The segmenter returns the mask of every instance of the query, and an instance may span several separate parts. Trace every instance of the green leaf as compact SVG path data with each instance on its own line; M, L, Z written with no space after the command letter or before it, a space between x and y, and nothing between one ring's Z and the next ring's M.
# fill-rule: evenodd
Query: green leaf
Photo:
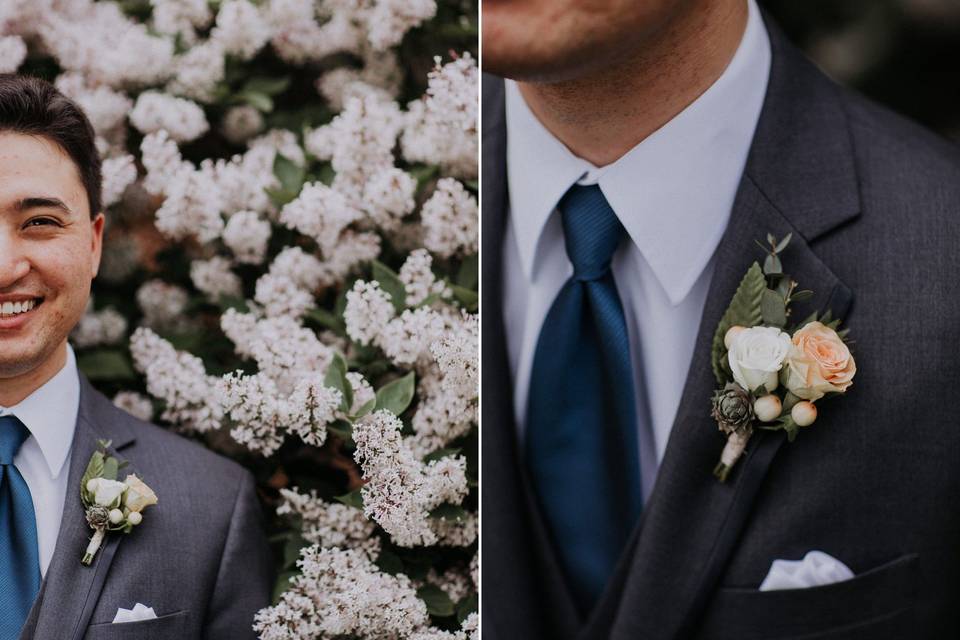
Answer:
M290 580L301 573L298 571L291 570L280 573L277 578L274 587L272 597L272 601L275 606L280 600L282 595L290 586Z
M135 380L137 376L126 354L115 350L98 350L93 352L78 354L77 359L79 368L90 380L99 381L122 381Z
M274 105L272 98L268 95L261 92L244 90L237 94L236 100L247 104L253 107L263 113L269 113L273 111Z
M469 256L465 257L458 271L455 284L470 290L476 290L479 280L479 255L475 253Z
M397 313L401 313L405 308L406 293L405 286L400 279L398 274L384 264L377 260L372 261L372 275L382 289L389 295Z
M761 311L763 318L765 324L782 328L786 323L787 318L785 306L783 298L777 293L769 289L765 289L761 301Z
M373 411L376 405L376 397L369 400L360 407L357 412L353 417L354 421L361 418Z
M273 204L279 208L280 208L296 199L298 193L293 193L287 192L282 189L276 189L267 187L263 190L268 196Z
M466 519L467 513L462 506L446 503L444 503L433 509L430 513L430 517L436 518L450 522L459 522Z
M344 420L337 420L327 425L327 431L339 437L343 440L348 442L352 442L352 425L348 422Z
M417 595L426 605L429 614L438 617L447 617L454 614L454 604L446 592L436 585L431 584L427 584L417 590Z
M324 380L324 385L341 391L341 409L346 412L351 408L353 401L352 387L346 376L347 370L347 366L346 362L340 353L336 353L327 370Z
M450 287L455 297L463 306L468 312L473 312L477 311L479 298L477 292L455 284L449 284Z
M290 76L282 76L277 78L265 77L262 76L258 77L254 77L247 81L243 88L243 92L261 93L270 96L274 96L287 90L290 85Z
M398 575L404 571L404 565L400 557L394 552L382 549L375 563L382 571L391 575Z
M393 380L376 391L376 399L375 410L386 409L398 417L407 409L411 402L415 391L415 373L411 371L403 377Z
M283 551L283 569L289 569L296 566L296 562L299 558L300 550L308 544L299 532L293 531L286 540Z
M329 329L340 335L345 335L345 326L341 318L337 316L327 309L321 308L313 308L306 312L305 319L314 322L324 328Z
M281 154L277 153L275 156L273 166L273 172L281 184L281 190L286 193L294 193L299 194L305 180L305 169Z
M811 290L802 290L794 292L792 295L791 293L790 299L791 303L808 299L814 296L814 292Z
M763 292L767 290L765 278L759 264L754 262L743 277L735 293L714 334L712 345L712 366L716 379L721 385L729 381L729 377L722 367L722 363L726 355L726 349L724 345L724 337L727 331L733 326L751 327L760 324L762 320L761 301L763 296Z
M363 508L363 501L361 489L357 489L349 493L340 496L336 496L335 499L345 505L356 508L361 509Z
M461 625L465 619L472 613L478 612L479 604L478 594L476 592L472 592L460 600L457 604L456 608L457 620Z
M422 460L426 463L446 457L460 454L461 448L441 448L426 455Z

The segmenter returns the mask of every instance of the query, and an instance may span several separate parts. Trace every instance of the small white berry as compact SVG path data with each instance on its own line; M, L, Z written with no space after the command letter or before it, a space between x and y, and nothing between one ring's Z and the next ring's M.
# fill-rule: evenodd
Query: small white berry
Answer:
M814 404L808 401L801 401L794 405L791 411L791 416L796 424L801 427L809 426L817 419L817 410Z
M746 329L745 327L737 325L729 328L724 337L724 343L727 350L730 350L732 344L737 335Z
M92 478L87 481L86 486L87 491L91 493L95 493L98 485L98 478Z
M109 519L112 524L119 524L123 519L123 512L119 509L112 509L109 513Z
M130 524L135 525L141 524L142 519L142 514L138 512L132 512L127 516L127 520Z
M757 399L754 404L754 410L757 417L761 422L770 422L779 417L782 410L782 404L779 397L772 394L768 394Z

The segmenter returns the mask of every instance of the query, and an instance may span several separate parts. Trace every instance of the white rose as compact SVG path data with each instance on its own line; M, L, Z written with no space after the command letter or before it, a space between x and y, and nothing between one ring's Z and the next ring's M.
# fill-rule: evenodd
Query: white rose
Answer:
M792 345L790 336L776 327L758 327L743 329L732 338L728 356L729 365L735 381L746 390L753 391L763 385L769 393L778 386L778 374Z
M91 484L95 484L93 491L95 504L102 506L112 506L123 493L126 489L126 485L118 481L101 478L95 478L86 484L89 491Z

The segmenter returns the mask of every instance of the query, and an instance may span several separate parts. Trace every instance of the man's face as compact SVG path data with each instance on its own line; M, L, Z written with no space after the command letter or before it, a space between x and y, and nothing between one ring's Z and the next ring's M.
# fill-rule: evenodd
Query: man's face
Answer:
M104 218L101 213L91 220L87 195L75 164L60 147L48 139L0 131L0 381L28 374L61 355L68 335L85 311L92 279L98 271ZM11 306L16 307L30 309L17 315L9 313Z
M482 63L485 71L523 81L546 82L570 80L626 59L665 29L674 15L685 10L701 0L485 0L482 4Z

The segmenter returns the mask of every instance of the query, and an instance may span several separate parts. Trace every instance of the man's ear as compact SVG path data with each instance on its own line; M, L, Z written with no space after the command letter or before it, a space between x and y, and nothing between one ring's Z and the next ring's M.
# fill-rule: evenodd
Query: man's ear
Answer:
M95 216L91 222L91 277L95 278L98 273L101 259L102 251L103 232L105 223L105 215L101 212Z

